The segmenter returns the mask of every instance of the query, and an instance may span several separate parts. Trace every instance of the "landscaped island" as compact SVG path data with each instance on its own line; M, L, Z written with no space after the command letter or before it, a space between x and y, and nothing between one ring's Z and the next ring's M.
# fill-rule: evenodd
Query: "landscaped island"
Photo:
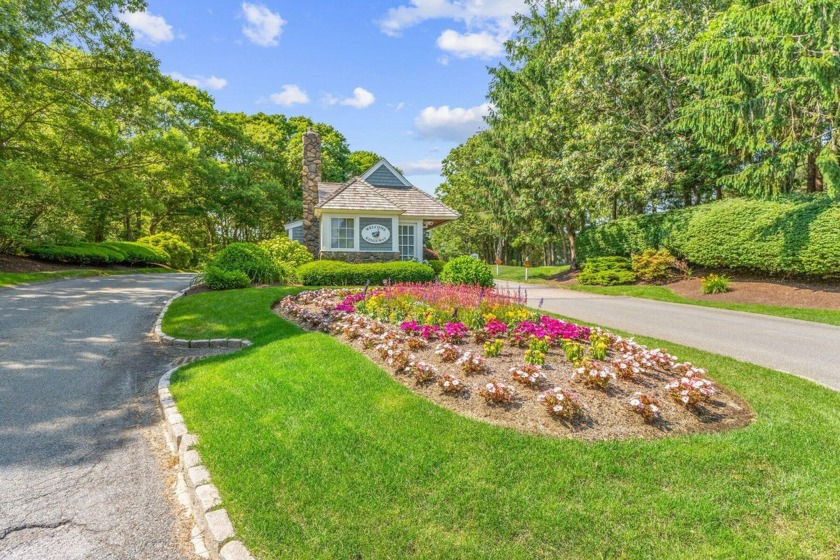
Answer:
M397 284L368 291L323 289L286 297L276 307L281 314L307 328L329 332L374 360L404 385L440 405L464 415L532 433L593 440L717 431L745 426L753 415L743 400L709 379L705 370L659 349L652 349L604 330L586 328L527 309L524 293L474 287L433 284Z

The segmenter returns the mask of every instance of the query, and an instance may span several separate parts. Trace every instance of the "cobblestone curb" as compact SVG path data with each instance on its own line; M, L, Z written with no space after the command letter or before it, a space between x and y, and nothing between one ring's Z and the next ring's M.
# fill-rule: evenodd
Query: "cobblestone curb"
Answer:
M211 477L197 450L198 437L189 432L169 390L171 377L177 367L166 372L161 378L158 385L159 404L163 412L167 433L171 441L174 454L177 455L179 471L177 489L179 499L191 508L197 529L193 534L193 542L199 555L214 560L255 560L242 542L236 539L235 530L225 508L218 490L212 483Z
M160 343L165 345L186 348L243 348L251 345L250 341L243 339L205 339L191 340L175 338L165 334L162 330L162 319L173 301L177 298L183 296L187 293L188 288L177 293L165 303L155 322L153 333Z
M169 389L172 374L181 366L168 370L160 379L158 385L158 397L171 450L178 460L178 470L176 492L180 501L191 510L195 523L192 538L196 551L200 556L214 560L256 560L243 543L237 539L235 530L225 508L218 490L212 483L211 477L196 448L198 437L188 431L183 418ZM161 329L162 319L173 300L184 295L187 290L181 290L164 305L155 323L154 333L163 344L180 347L201 348L240 348L250 346L251 341L239 339L186 340L174 338L164 334Z

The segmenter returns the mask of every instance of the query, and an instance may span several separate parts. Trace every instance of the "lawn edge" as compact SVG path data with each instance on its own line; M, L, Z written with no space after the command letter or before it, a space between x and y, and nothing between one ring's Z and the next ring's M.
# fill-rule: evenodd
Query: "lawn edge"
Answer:
M192 541L198 555L215 560L256 560L242 541L235 539L236 533L218 490L212 483L211 476L197 449L198 436L189 432L175 400L169 389L172 375L183 366L169 369L159 380L157 389L158 401L164 421L170 451L177 460L177 471L176 496L181 503L190 510L199 533ZM174 300L187 294L188 288L178 292L167 300L157 317L153 331L159 342L168 346L199 348L217 347L240 348L249 346L253 343L246 339L215 339L191 340L174 338L162 332L162 319Z
M178 292L166 302L157 317L153 329L152 334L157 338L158 342L164 345L185 348L244 348L252 345L252 341L245 339L185 339L172 337L164 333L162 329L162 321L171 304L175 299L185 296L189 292L190 288L186 288Z
M198 437L188 431L185 422L169 389L171 377L181 366L168 370L158 381L158 402L164 417L167 437L172 455L177 458L177 477L176 492L178 500L190 509L199 533L193 540L197 555L215 560L256 560L242 542L236 539L236 532L216 486L212 484L211 476L197 450ZM206 550L202 551L195 539L201 539Z

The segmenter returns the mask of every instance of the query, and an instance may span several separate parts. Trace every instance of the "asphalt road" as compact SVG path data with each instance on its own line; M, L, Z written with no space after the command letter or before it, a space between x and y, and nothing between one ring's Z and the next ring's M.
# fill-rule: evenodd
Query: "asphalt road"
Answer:
M836 390L840 390L840 327L817 323L749 313L621 296L605 296L551 287L502 282L499 286L527 290L528 306L537 307L541 298L543 309L569 317L636 334L648 336L716 353L804 377Z
M190 557L171 497L170 474L162 464L162 433L153 400L157 381L174 357L147 336L164 301L189 283L187 274L149 274L67 280L0 289L0 559L30 560L123 559L182 559Z

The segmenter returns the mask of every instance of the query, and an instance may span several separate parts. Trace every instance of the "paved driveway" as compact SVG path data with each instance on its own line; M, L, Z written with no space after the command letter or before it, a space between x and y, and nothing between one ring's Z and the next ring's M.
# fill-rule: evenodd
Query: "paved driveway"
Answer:
M172 357L147 339L148 333L163 302L188 284L188 275L154 274L68 280L0 289L0 559L188 559L181 523L177 521L165 470L161 468L162 435L153 399L155 384Z
M533 285L520 285L528 292L529 305L535 307L543 298L543 308L562 315L629 332L661 339L731 357L808 378L840 391L840 327L804 321L734 311L621 296L605 296L558 288ZM499 286L517 289L519 284L502 282Z

